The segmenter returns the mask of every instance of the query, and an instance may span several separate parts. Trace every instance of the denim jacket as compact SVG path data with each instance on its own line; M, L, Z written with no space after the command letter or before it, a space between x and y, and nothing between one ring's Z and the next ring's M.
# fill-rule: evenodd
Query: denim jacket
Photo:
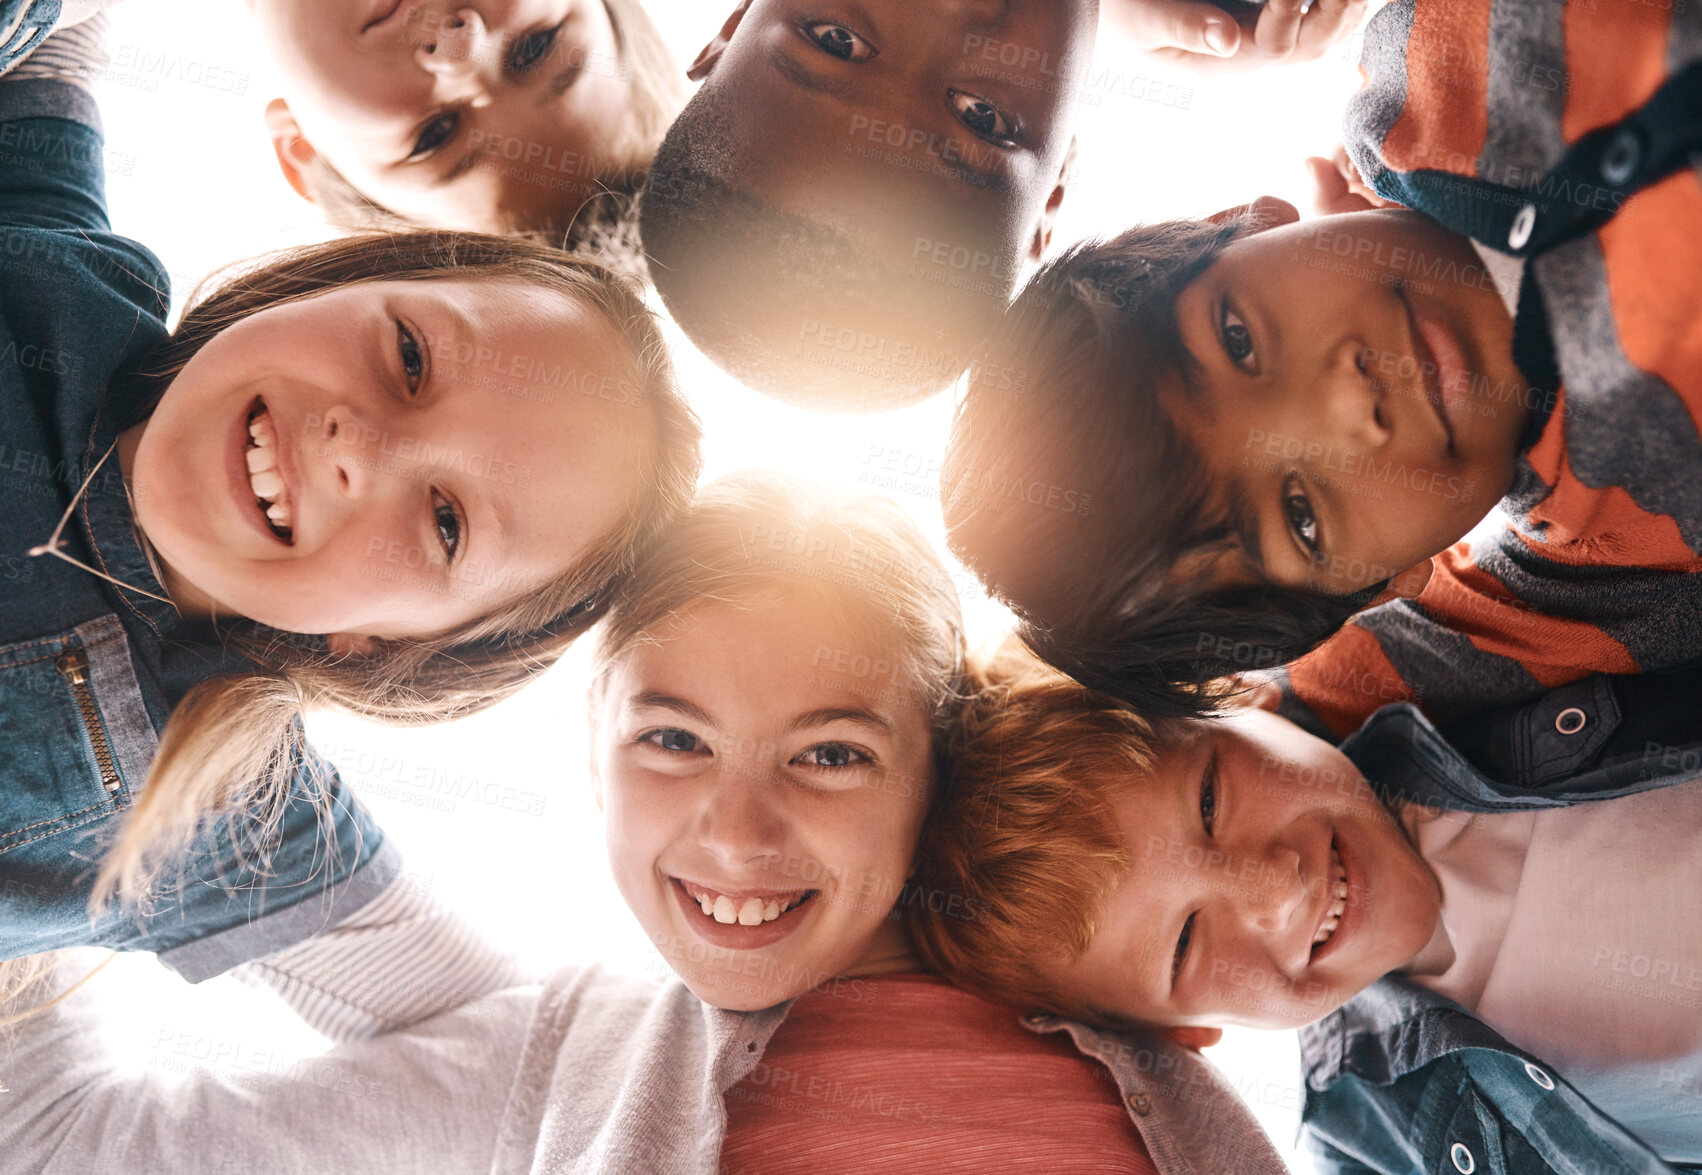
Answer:
M1392 975L1365 989L1328 1017L1300 1031L1305 1083L1302 1130L1323 1172L1395 1175L1648 1175L1693 1170L1668 1163L1584 1097L1542 1060L1517 1048L1454 1002ZM1702 669L1624 677L1598 675L1570 684L1526 705L1451 728L1446 738L1410 704L1388 705L1341 745L1344 752L1391 799L1467 811L1502 811L1559 806L1612 798L1692 780L1702 773Z
M214 675L243 671L243 663L146 592L165 595L137 541L129 500L112 448L119 431L145 417L151 394L133 375L165 338L166 278L153 254L110 231L104 203L103 144L92 103L84 90L60 81L0 79L0 501L0 801L0 960L83 943L153 951L191 980L205 977L299 940L369 901L399 869L395 851L327 765L297 735L296 778L274 835L259 844L235 822L220 822L204 831L156 894L139 908L110 906L92 920L86 908L102 854L142 787L166 719L191 686ZM78 501L62 535L64 553L140 592L120 587L59 559L27 553L49 537L74 498ZM313 799L310 786L320 780L327 796Z

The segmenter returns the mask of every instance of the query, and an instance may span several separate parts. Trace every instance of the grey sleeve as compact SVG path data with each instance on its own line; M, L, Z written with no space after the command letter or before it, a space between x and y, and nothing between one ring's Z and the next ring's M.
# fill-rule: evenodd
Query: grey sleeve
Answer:
M13 1027L0 1045L0 1175L84 1175L92 1171L186 1175L255 1175L272 1172L337 1172L341 1175L450 1175L489 1172L500 1120L538 1001L539 988L512 989L402 1032L335 1048L321 1057L287 1064L273 1054L262 1067L191 1068L186 1072L122 1069L106 1051L101 1012L103 976L96 976L86 988ZM84 954L64 970L72 979L87 968Z
M243 982L273 991L315 1030L335 1040L351 1040L396 1030L503 989L533 980L512 956L495 948L466 917L437 901L415 877L398 876L382 894L331 929L287 949L237 968L232 974Z

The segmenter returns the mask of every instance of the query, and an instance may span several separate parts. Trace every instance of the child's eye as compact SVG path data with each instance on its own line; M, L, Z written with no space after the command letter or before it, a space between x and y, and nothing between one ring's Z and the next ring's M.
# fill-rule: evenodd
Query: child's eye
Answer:
M506 65L510 72L517 74L526 74L548 53L562 28L562 23L551 28L534 31L516 38L511 46Z
M1200 812L1204 829L1208 836L1212 834L1217 799L1216 794L1216 755L1215 750L1205 774L1200 796Z
M697 736L687 731L676 728L662 728L645 732L637 741L652 745L663 751L676 754L698 754L703 748Z
M1229 359L1239 367L1248 368L1254 366L1254 348L1250 333L1244 321L1224 302L1220 312L1220 336L1225 353Z
M809 748L793 759L793 764L824 768L842 768L873 762L869 755L847 744L841 743L822 743Z
M402 320L396 319L395 323L397 330L397 349L402 371L410 393L416 393L423 382L426 366L425 352L418 338Z
M823 51L841 60L855 62L870 60L878 54L878 50L856 33L842 25L825 21L815 21L805 25L803 29L806 38Z
M459 111L450 110L443 113L427 122L420 130L407 158L408 162L418 161L436 152L454 137L460 122Z
M1016 119L1006 115L995 105L987 100L965 92L949 89L948 98L961 121L979 136L1007 145L1013 145L1017 138L1020 129Z
M1308 550L1315 556L1319 553L1318 524L1313 506L1308 496L1299 487L1298 479L1291 476L1284 489L1283 509L1289 528Z
M447 560L453 561L462 543L463 526L458 512L454 504L434 489L432 493L434 524Z
M1196 914L1190 914L1185 922L1178 939L1174 954L1171 980L1174 985L1185 963L1188 949L1191 940Z

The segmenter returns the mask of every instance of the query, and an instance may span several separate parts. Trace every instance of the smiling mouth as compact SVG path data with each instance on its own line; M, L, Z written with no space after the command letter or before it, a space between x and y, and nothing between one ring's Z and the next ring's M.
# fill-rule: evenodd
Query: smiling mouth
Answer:
M1324 918L1314 936L1312 954L1314 958L1323 947L1327 945L1338 928L1347 908L1348 889L1345 868L1333 841L1330 847L1330 869L1331 903Z
M245 454L250 486L271 531L287 545L293 545L293 505L278 466L278 441L276 427L263 401L257 400L247 419L248 443Z
M754 926L775 921L783 915L804 905L816 896L817 890L805 890L774 894L741 896L729 894L675 877L674 882L682 888L707 918L724 925Z

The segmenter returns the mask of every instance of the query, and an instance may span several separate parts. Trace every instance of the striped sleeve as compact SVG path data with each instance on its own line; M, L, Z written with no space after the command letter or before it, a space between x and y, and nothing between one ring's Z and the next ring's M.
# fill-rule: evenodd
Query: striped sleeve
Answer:
M97 13L81 24L60 28L47 38L25 59L6 74L7 81L50 80L74 84L86 91L110 62L103 46L108 22L105 13Z
M273 990L317 1032L342 1042L394 1031L501 990L536 980L513 957L496 949L461 915L442 905L406 874L395 879L385 892L340 924L293 947L235 969L232 973L248 984Z

